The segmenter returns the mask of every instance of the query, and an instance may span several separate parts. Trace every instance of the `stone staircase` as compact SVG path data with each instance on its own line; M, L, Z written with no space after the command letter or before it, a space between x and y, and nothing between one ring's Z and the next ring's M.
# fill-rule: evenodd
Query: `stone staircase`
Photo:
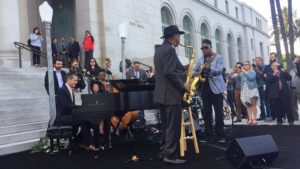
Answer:
M48 96L45 91L44 86L44 77L46 68L34 68L34 67L19 69L21 68L7 68L0 66L0 138L0 155L8 154L27 150L31 149L37 142L40 138L45 136L47 125L49 120L48 105L49 107Z

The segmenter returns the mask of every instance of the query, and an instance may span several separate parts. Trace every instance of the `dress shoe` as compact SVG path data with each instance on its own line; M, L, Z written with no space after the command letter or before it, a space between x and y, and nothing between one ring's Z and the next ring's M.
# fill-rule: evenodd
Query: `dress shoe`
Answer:
M172 159L174 158L169 158L165 157L164 156L163 161L167 163L176 165L181 164L187 163L186 162L186 160L184 160L176 158Z

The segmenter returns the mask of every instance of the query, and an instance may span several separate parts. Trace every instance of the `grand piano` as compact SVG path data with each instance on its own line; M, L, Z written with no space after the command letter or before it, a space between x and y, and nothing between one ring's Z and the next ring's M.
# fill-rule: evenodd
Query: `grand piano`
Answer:
M105 119L110 119L111 116L115 115L120 116L124 113L128 111L141 110L153 109L157 109L158 105L153 102L153 97L154 87L155 87L153 83L147 83L143 81L136 79L131 80L127 80L121 79L123 80L110 80L109 82L111 86L119 91L118 93L110 93L88 94L81 94L82 103L81 107L72 111L75 120L86 120L94 124L96 124Z

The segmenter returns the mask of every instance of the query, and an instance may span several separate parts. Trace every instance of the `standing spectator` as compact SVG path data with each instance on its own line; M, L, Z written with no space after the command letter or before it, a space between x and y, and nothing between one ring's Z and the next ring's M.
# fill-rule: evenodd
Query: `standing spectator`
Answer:
M91 34L90 31L86 31L85 34L84 43L83 41L83 46L85 53L85 66L83 67L88 68L89 66L90 61L93 57L94 45L94 38Z
M226 72L226 68L224 68L223 71L223 75L227 90L227 100L231 110L231 114L234 115L236 114L235 109L234 103L235 105L234 98L234 94L233 81L231 76L232 75Z
M57 38L53 37L52 40L51 46L52 52L52 58L54 59L58 57L57 47L56 46L57 42Z
M294 120L299 121L298 104L300 100L300 56L297 56L294 60L295 68L293 68L290 72L291 78L292 76L291 87L290 85L291 89L292 105L293 114L294 118Z
M287 72L280 70L279 66L281 66L276 62L272 62L271 67L272 71L267 74L266 79L269 84L269 92L268 96L270 99L272 113L276 116L278 125L282 125L284 116L286 115L287 116L289 124L292 125L294 124L294 120L292 112L291 97L290 92L288 86L288 82L286 82L292 79L292 77Z
M235 122L242 122L242 105L243 107L241 100L241 86L240 81L237 80L237 78L241 72L242 67L242 63L238 62L239 63L236 63L232 76L232 78L234 89L234 97L236 105L236 112L237 120L236 118Z
M80 53L80 47L79 42L75 40L75 36L73 35L70 36L70 41L68 47L68 53L70 61L74 60L75 58L78 62L80 60L78 60Z
M251 125L255 125L257 124L256 117L257 111L256 107L258 103L259 106L259 97L258 86L256 82L256 75L255 71L251 70L250 62L249 61L245 61L243 64L243 67L241 72L239 76L238 75L238 79L241 83L241 99L242 103L246 106L248 115L248 124Z
M60 47L59 45L60 52L59 50L60 58L61 58L63 62L63 66L66 66L67 64L67 51L68 53L67 48L64 37L61 37L60 42Z
M131 68L132 70L132 64L131 60L126 57L128 56L125 56L125 62L126 72L128 72ZM123 67L122 60L120 61L119 70L121 72L123 72Z
M33 50L33 63L36 67L41 66L40 63L40 59L41 47L43 39L41 35L40 29L37 27L36 26L33 30L33 31L30 35L30 43L31 47Z
M264 63L263 62L263 58L261 57L256 57L255 60L255 64L253 64L254 71L256 72L256 81L258 85L258 89L260 98L260 108L261 112L260 117L258 120L265 120L267 114L270 114L270 110L269 107L265 106L266 101L267 103L265 88L265 79L263 74L265 67ZM266 113L267 112L269 113Z
M69 72L76 75L78 77L78 81L75 87L76 91L78 89L80 89L81 92L83 88L84 89L86 86L82 72L82 70L80 69L78 61L75 59L73 59L70 64L71 67L70 68Z
M64 83L65 75L66 77L66 73L63 69L62 71L62 60L58 58L56 58L54 62L54 68L53 73L54 81L54 85L55 95L57 95L58 89L62 87ZM49 95L49 89L48 74L48 70L45 75L44 83L45 87L46 90Z
M271 108L270 97L268 96L270 91L269 90L269 85L270 85L268 81L266 81L266 88L265 92L266 98L267 98L265 103L267 110L271 110L269 111L267 111L267 120L275 120L276 117L274 113L273 113ZM265 66L264 72L262 73L264 73L264 77L266 78L268 73L271 73L272 72L272 68L271 67L272 63L278 62L277 61L277 54L275 52L271 52L269 56L269 60L270 64ZM279 66L279 70L281 68L280 64Z
M128 71L127 71L126 75L127 79L138 79L145 80L147 79L147 75L146 71L140 68L140 63L136 60L134 60L133 63L133 69L132 69Z
M89 67L88 65L86 72L88 76L89 75L94 79L98 77L100 69L101 69L98 65L95 59L93 57L90 61Z

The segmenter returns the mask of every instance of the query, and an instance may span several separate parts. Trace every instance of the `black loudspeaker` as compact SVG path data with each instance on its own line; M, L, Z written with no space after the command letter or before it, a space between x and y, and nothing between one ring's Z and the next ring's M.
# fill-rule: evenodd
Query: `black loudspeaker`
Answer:
M279 153L279 152L278 148L274 140L271 135L264 135L260 136L257 136L244 138L240 138L236 139L231 143L229 147L225 153L227 160L231 163L233 167L240 169L251 168L251 166L256 165L265 165L263 164L269 165L278 157Z

